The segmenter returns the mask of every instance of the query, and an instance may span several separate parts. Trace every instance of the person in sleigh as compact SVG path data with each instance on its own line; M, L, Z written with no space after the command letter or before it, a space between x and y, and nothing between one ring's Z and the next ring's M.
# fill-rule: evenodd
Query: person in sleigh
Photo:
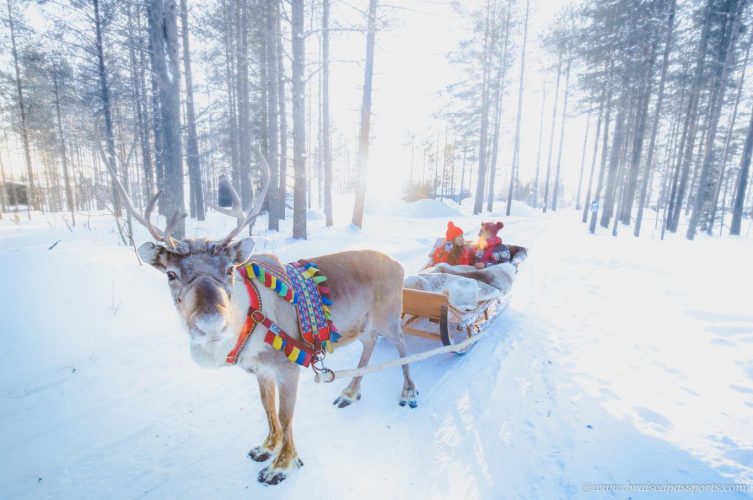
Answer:
M446 263L452 265L471 265L473 257L473 251L470 247L466 245L462 228L457 226L450 220L447 226L445 237L443 241L440 239L431 254L428 267L433 267L440 263Z
M481 228L478 239L475 245L473 264L477 269L483 269L495 265L511 261L511 250L507 245L503 244L502 240L498 235L499 232L505 225L501 222L485 222L481 224Z

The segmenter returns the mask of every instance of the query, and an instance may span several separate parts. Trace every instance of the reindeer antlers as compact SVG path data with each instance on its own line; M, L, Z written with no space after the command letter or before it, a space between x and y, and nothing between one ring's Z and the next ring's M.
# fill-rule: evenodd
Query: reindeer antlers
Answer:
M155 240L164 242L170 250L175 250L177 247L176 241L171 236L175 229L181 221L187 217L186 212L176 211L164 231L157 228L150 222L150 216L162 191L160 190L152 197L147 206L143 216L136 210L128 193L116 174L114 166L102 147L100 135L99 124L95 123L95 131L97 147L104 163L118 191L122 197L127 211L139 222L144 225Z
M253 204L251 210L247 213L243 211L241 199L237 192L229 182L225 181L233 200L233 205L231 209L222 208L212 203L208 204L215 210L226 215L232 216L237 219L237 226L224 238L218 241L218 245L225 246L249 224L257 217L260 212L268 190L270 182L270 168L260 148L258 148L258 152L262 165L262 171L263 183L260 192L255 195L252 190L251 197Z
M155 240L164 242L170 250L177 250L177 242L171 236L178 225L187 217L187 213L179 210L175 212L163 232L150 222L150 216L161 193L161 189L152 197L147 206L143 216L136 210L127 191L119 179L110 159L103 149L100 136L99 123L95 122L95 131L97 147L116 188L122 197L128 212L138 221L145 226ZM221 213L236 217L237 225L228 235L218 242L218 246L226 246L249 224L257 217L261 210L270 184L270 168L259 147L258 153L261 160L263 183L260 193L255 197L252 190L251 199L254 204L248 213L243 211L241 200L236 190L228 183L233 200L233 209L225 209L211 203L209 205Z

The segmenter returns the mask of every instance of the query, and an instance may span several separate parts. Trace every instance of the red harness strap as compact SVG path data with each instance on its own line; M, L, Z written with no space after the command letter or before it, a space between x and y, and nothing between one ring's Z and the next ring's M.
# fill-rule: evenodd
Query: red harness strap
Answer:
M240 353L250 338L256 325L260 323L269 331L279 336L288 344L297 348L305 354L304 358L300 362L303 366L308 367L316 351L309 346L293 338L289 335L262 313L261 308L261 299L258 290L249 277L245 268L241 267L239 271L244 281L249 297L250 304L247 317L241 330L235 346L228 354L226 360L230 364L236 364Z
M257 322L253 319L252 312L261 310L261 299L257 289L251 282L244 267L240 267L239 271L243 278L249 297L250 304L247 317L242 327L235 346L228 354L226 359L227 363L236 364L238 356L250 337Z

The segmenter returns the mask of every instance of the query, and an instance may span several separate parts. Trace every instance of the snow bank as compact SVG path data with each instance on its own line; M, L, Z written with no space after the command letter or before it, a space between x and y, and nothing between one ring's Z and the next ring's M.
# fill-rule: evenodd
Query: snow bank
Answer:
M444 202L439 200L433 200L425 199L416 201L407 205L407 211L406 216L422 218L437 217L455 217L462 214L459 210L448 205Z
M534 208L524 202L514 199L511 208L511 217L534 217L540 213L541 209ZM491 212L483 212L487 219L503 219L507 217L506 212L507 202L503 200L496 200L493 204ZM463 200L461 206L465 212L472 213L474 204L473 196ZM484 204L484 211L486 208L486 201Z
M59 216L35 216L34 223L0 221L0 416L0 495L4 498L291 498L306 494L310 499L371 498L603 498L582 493L583 483L753 483L753 315L750 310L753 282L751 240L654 241L648 238L590 236L571 210L543 216L505 219L504 239L533 249L516 281L510 307L488 325L489 335L464 356L445 354L410 367L420 393L417 410L398 407L403 374L398 368L365 376L362 401L342 410L330 405L348 381L319 386L306 371L300 384L295 423L296 446L306 465L278 487L264 489L255 480L261 466L246 459L246 452L265 438L266 422L253 377L234 368L206 372L193 363L163 275L138 263L132 249L120 245L109 216L84 217L70 233ZM419 269L434 238L443 231L443 220L369 214L363 230L351 228L348 213L336 213L336 227L326 228L321 220L310 220L310 240L290 240L290 219L282 222L282 232L267 231L262 217L254 228L260 251L274 251L285 261L349 248L370 247L386 251L413 273ZM234 221L211 214L205 224L189 223L189 234L210 236L227 231ZM326 359L332 369L353 368L360 358L360 345L354 342ZM396 348L380 340L371 363L395 358ZM408 338L409 354L438 346L428 339ZM485 218L465 215L455 220L467 230ZM613 498L658 498L652 494L615 492ZM146 240L146 232L138 228L137 243ZM714 493L692 497L720 498ZM742 497L725 491L724 498Z
M375 199L367 198L365 212L372 215L413 218L454 217L462 215L459 210L448 205L444 201L425 199L409 203L397 198L377 198Z

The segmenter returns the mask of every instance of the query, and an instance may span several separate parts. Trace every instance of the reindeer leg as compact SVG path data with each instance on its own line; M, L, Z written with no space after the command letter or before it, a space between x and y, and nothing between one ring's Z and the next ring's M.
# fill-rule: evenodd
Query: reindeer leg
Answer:
M256 376L259 384L260 396L268 421L269 431L268 435L263 444L256 447L249 451L248 456L253 460L257 462L263 462L268 460L279 447L282 437L281 425L276 411L275 402L276 389L274 379L267 377Z
M410 375L409 365L402 365L404 377L404 384L399 405L404 407L406 404L411 408L417 408L417 396L419 393ZM407 354L406 350L404 333L398 324L394 327L390 329L394 332L393 342L394 341L401 358L405 358Z
M340 396L332 403L339 408L343 408L348 406L361 398L360 387L362 376L358 376L353 378L346 388L342 392ZM370 333L360 339L363 345L363 349L361 357L357 368L361 368L367 365L375 347L377 339L376 333Z
M271 464L261 470L258 476L258 481L270 485L275 485L286 479L287 475L294 470L303 466L303 462L298 457L294 444L292 423L297 395L299 371L297 366L291 364L278 372L277 383L279 390L279 417L282 433L282 446Z

